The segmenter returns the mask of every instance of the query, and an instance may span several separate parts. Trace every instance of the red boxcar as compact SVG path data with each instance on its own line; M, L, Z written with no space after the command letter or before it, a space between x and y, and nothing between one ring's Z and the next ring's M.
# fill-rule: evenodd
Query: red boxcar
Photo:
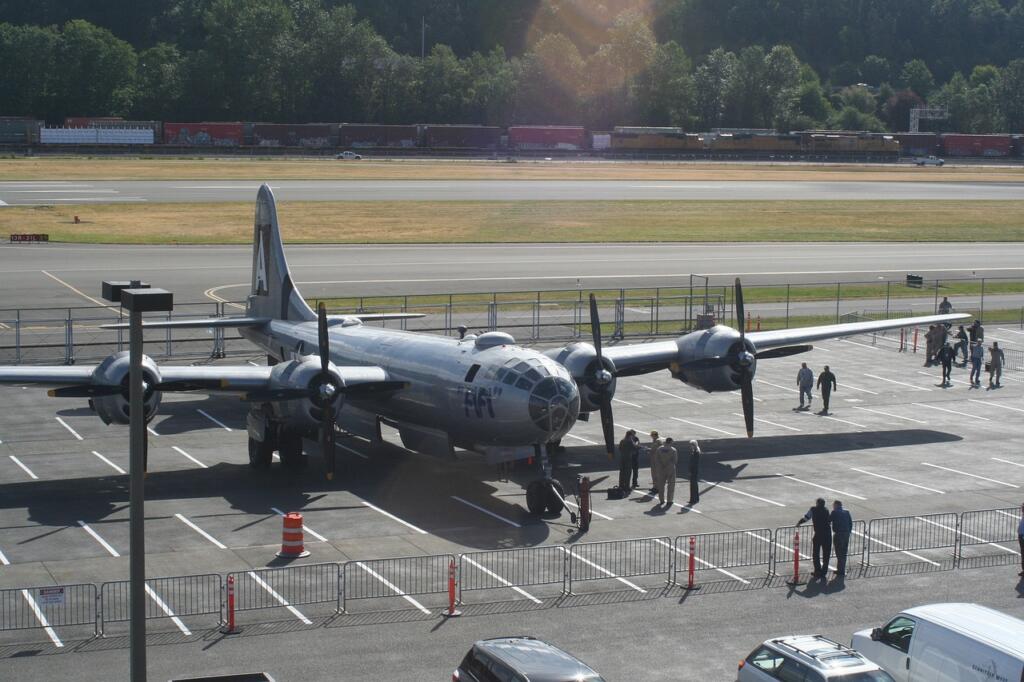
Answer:
M945 156L962 157L1008 157L1011 152L1012 139L1010 135L983 135L948 133L941 136Z
M332 134L336 129L335 124L278 124L256 123L253 127L253 144L257 146L282 147L323 148L332 146Z
M164 140L166 144L170 144L190 146L224 146L228 147L241 146L244 142L244 125L240 123L176 123L166 122L164 126Z
M337 146L341 148L372 148L376 147L407 148L418 146L419 138L419 127L415 125L392 125L358 124L343 123L339 125Z
M580 126L513 126L508 128L508 145L514 149L552 149L575 150L585 148L587 138L585 129Z
M894 134L895 139L899 142L901 156L927 156L940 154L939 145L940 140L938 134L926 132L920 133L912 133L911 132Z
M434 149L454 148L471 149L496 149L500 146L502 132L500 127L472 125L442 125L428 124L423 126L424 138L424 146Z

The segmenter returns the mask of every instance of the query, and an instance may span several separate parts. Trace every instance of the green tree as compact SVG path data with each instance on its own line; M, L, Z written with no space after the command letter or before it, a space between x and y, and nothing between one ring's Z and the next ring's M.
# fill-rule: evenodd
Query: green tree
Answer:
M516 80L516 95L514 119L518 123L537 123L570 124L579 122L581 113L579 107L581 99L580 85L584 64L577 48L569 39L560 34L548 34L539 39L530 52L523 56Z
M7 115L30 116L44 116L48 111L52 94L56 45L60 37L54 29L35 26L15 26L0 22L0 62L3 66L4 75L0 81L0 110Z
M727 97L730 92L734 91L738 66L736 55L720 48L711 52L697 69L694 78L696 107L700 124L704 130L724 126L726 122Z
M653 61L642 82L639 95L643 123L664 126L668 125L691 129L695 126L694 80L692 74L692 64L682 48L673 41L658 45Z
M63 26L56 44L54 64L59 66L52 75L53 106L47 117L60 118L70 115L124 115L129 113L133 102L137 59L136 53L129 44L117 38L109 31L82 20L72 20Z
M864 60L859 70L862 80L870 85L880 86L884 83L890 82L892 78L892 66L888 59L877 55L869 55Z
M865 113L853 106L845 106L832 117L829 122L829 127L836 130L859 131L881 132L885 130L884 126L880 120L872 114Z
M933 76L926 63L920 59L914 59L905 64L900 74L899 82L901 86L911 90L923 98L926 98L935 89L935 81Z
M136 95L132 114L140 118L160 120L177 118L181 101L185 94L187 76L184 58L175 45L161 43L142 51L138 57Z
M1024 59L1015 59L1006 66L1001 75L999 99L1003 116L1007 124L1008 131L1014 133L1024 133Z

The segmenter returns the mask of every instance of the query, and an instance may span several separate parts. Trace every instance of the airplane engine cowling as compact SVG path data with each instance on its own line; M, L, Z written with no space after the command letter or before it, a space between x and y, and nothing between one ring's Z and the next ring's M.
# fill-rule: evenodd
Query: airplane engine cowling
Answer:
M105 424L117 423L126 425L130 420L129 386L130 356L128 351L122 351L106 357L92 373L92 383L101 386L119 386L123 388L120 394L94 397L90 401L90 406ZM143 355L142 360L144 391L145 420L147 424L156 414L161 400L161 393L151 388L162 381L158 366L150 357Z
M312 357L304 360L295 360L275 365L270 376L270 390L283 389L315 389L324 381L319 358ZM273 401L271 407L275 417L292 429L310 435L317 433L321 424L323 407L311 398ZM332 362L328 369L331 381L338 389L345 386L344 378ZM336 420L343 404L343 395L336 395L326 409L334 409Z
M593 345L583 342L575 342L555 351L549 351L544 353L567 368L577 385L580 398L580 412L586 412L596 411L600 409L599 393L594 382L596 373L599 369L596 351ZM616 387L615 366L608 358L603 358L603 368L611 374L611 379L604 390L608 393L609 398L614 395Z
M737 365L737 356L745 350L750 356L749 370L752 376L756 370L755 346L748 340L741 340L739 332L731 328L719 325L701 332L689 334L676 340L679 347L677 364L671 367L674 377L691 386L710 392L740 390L740 370ZM710 361L714 358L730 358L732 362L715 366L709 361L709 367L691 364L704 360Z

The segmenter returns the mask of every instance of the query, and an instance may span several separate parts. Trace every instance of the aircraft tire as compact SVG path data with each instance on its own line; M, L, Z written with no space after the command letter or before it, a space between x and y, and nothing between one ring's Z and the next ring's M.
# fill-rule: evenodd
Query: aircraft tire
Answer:
M269 468L272 461L273 447L273 443L267 440L260 442L251 437L248 440L248 451L250 467L257 470L265 470Z
M546 510L552 514L561 514L564 508L564 490L562 485L557 480L551 479L544 488L546 501Z
M535 516L539 516L544 513L546 506L546 492L547 487L544 479L537 479L528 484L526 492L526 500L528 511Z
M307 459L302 450L302 440L301 435L283 429L278 436L279 446L278 448L282 464L286 469L297 471L304 469L306 465Z

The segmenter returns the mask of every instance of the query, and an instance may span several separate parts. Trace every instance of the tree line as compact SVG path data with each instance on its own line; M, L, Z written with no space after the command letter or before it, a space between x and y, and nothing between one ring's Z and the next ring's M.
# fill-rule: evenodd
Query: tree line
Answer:
M6 74L0 85L0 115L32 115L56 123L66 116L109 115L161 120L339 121L384 123L579 124L598 130L618 125L671 125L693 130L727 127L791 129L906 130L910 108L924 104L946 106L951 117L937 126L963 132L1024 132L1024 0L608 0L602 4L571 0L380 0L339 4L326 0L135 0L131 3L74 1L0 2L0 36L0 59Z

